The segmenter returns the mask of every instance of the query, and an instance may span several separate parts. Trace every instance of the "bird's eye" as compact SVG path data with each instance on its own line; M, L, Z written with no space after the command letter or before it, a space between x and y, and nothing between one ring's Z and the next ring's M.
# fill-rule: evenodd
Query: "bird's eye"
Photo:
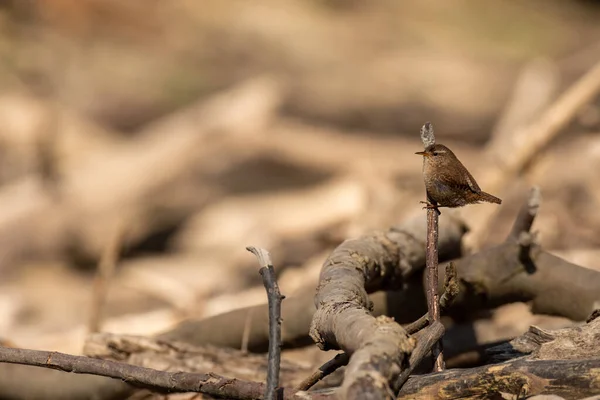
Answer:
M440 153L436 152L431 153L435 156L436 156Z

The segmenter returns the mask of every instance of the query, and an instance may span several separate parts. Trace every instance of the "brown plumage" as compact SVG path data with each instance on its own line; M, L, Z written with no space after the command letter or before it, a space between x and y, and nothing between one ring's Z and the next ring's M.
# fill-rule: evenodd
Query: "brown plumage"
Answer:
M482 191L473 177L464 166L457 158L452 151L445 146L440 144L436 144L425 149L425 151L415 153L423 156L423 173L429 208L448 207L460 207L481 202L485 202L501 204L501 199Z

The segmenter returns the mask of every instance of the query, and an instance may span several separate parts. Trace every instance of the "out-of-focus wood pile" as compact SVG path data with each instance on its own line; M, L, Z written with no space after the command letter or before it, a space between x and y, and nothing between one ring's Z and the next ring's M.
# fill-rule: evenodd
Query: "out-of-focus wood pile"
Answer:
M374 229L384 229L420 211L423 190L418 129L426 119L434 122L438 141L449 145L483 186L499 151L520 151L517 133L539 118L573 83L600 61L600 8L593 4L539 1L492 4L463 1L395 2L269 0L260 2L187 1L54 0L0 3L0 53L7 62L0 66L0 305L0 337L23 347L80 353L88 330L96 266L107 245L123 230L122 250L116 272L108 284L102 331L146 335L163 331L185 318L209 316L266 301L253 258L244 249L248 244L270 249L283 295L309 290L306 282L316 282L324 258L343 240ZM504 203L497 213L479 218L494 206L484 204L459 211L487 246L505 237L529 185L539 185L545 200L534 226L545 249L579 265L600 270L600 134L599 99L581 108L552 139L544 143L509 182L498 186ZM520 335L532 322L551 329L571 324L565 319L531 315L524 304L506 305L474 322L460 322L483 343ZM312 350L293 350L283 356L312 365L331 356Z

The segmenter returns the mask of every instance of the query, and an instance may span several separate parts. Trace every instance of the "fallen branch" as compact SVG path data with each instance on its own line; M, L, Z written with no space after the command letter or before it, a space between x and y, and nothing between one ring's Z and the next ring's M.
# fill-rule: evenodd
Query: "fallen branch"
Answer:
M318 382L335 371L339 368L348 364L349 357L345 352L337 355L331 360L324 364L316 371L304 380L301 384L296 387L296 390L308 390ZM443 312L448 308L458 293L458 282L456 274L456 270L452 262L446 266L446 279L444 287L444 291L440 299L440 311ZM428 312L411 324L404 326L404 328L409 335L415 334L425 328L431 323ZM411 355L411 361L409 361L409 366L414 363L413 357L414 351ZM418 338L417 343L417 349L421 346ZM411 372L414 368L409 368ZM431 347L429 345L428 351ZM404 370L401 377L405 372Z
M401 371L403 364L414 347L414 341L410 339L404 329L393 320L387 317L374 317L369 313L370 302L366 291L373 288L394 288L403 283L405 278L415 272L415 265L404 258L411 249L411 240L393 240L394 236L390 232L374 234L354 240L348 240L341 244L324 263L315 300L317 308L310 331L311 337L322 350L340 348L351 355L341 392L344 398L363 398L369 395L387 397L391 391L388 385Z
M71 372L79 374L91 374L120 379L132 385L157 391L178 392L198 392L216 396L226 396L238 399L254 399L261 398L265 385L255 382L247 382L227 378L213 374L205 374L178 372L165 372L118 362L91 358L83 356L75 356L62 353L12 348L0 348L0 362L35 366L55 369L66 372Z
M433 399L446 400L461 398L521 398L539 394L552 394L572 398L582 398L586 396L596 395L600 392L597 383L600 378L600 359L570 360L531 360L524 357L513 361L469 369L458 369L448 370L438 373L409 378L400 391L398 399L425 400Z
M316 310L309 334L321 349L341 349L352 355L346 369L344 382L341 388L341 395L347 398L363 398L371 395L389 398L391 391L389 384L401 371L403 366L414 346L414 342L396 321L390 318L382 316L376 318L370 314L372 304L366 293L375 290L398 288L413 274L422 267L425 257L423 242L415 242L416 237L406 235L406 231L380 232L353 240L348 240L338 246L325 262L322 270L315 300Z
M485 358L488 363L498 363L526 355L530 355L534 358L543 360L562 359L581 359L600 358L600 319L596 318L584 325L556 330L545 330L532 325L527 332L507 343L485 349Z
M280 293L270 255L266 250L254 247L245 248L256 256L261 267L260 271L266 291L267 291L269 312L269 340L268 363L267 388L265 394L265 399L270 400L274 400L278 397L279 375L281 355L281 303L284 298Z
M532 326L529 331L508 343L486 349L487 361L494 364L471 369L453 370L410 378L400 391L399 399L450 399L470 397L477 398L488 398L498 396L505 398L523 398L539 394L551 394L571 398L581 398L600 393L597 383L600 378L600 319L596 318L582 326L548 331ZM501 364L497 361L509 359Z
M461 282L459 294L449 312L470 312L480 309L487 309L513 302L529 302L533 313L563 316L573 320L584 321L597 306L600 301L600 272L575 265L542 250L529 231L538 212L540 201L540 195L538 189L533 189L519 212L511 232L504 243L464 258L454 261Z
M75 356L62 353L2 347L0 351L0 362L26 365L47 368L79 374L90 374L119 379L131 385L156 391L169 393L194 392L238 400L249 400L262 399L266 389L266 385L258 382L246 381L225 377L211 373L166 372L115 361L104 360L80 356ZM297 396L290 390L282 390L282 399L322 399L328 397L320 394L305 395L301 394Z

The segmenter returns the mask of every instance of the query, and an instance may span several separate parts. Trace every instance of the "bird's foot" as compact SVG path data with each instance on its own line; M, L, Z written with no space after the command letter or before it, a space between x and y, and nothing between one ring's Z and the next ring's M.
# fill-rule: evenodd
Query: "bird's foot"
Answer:
M421 204L425 204L425 206L421 209L438 209L438 206L427 201L420 201Z
M425 204L425 206L421 209L432 209L436 211L438 215L438 216L442 214L441 213L439 210L439 206L430 202L426 201L420 201L421 204Z

